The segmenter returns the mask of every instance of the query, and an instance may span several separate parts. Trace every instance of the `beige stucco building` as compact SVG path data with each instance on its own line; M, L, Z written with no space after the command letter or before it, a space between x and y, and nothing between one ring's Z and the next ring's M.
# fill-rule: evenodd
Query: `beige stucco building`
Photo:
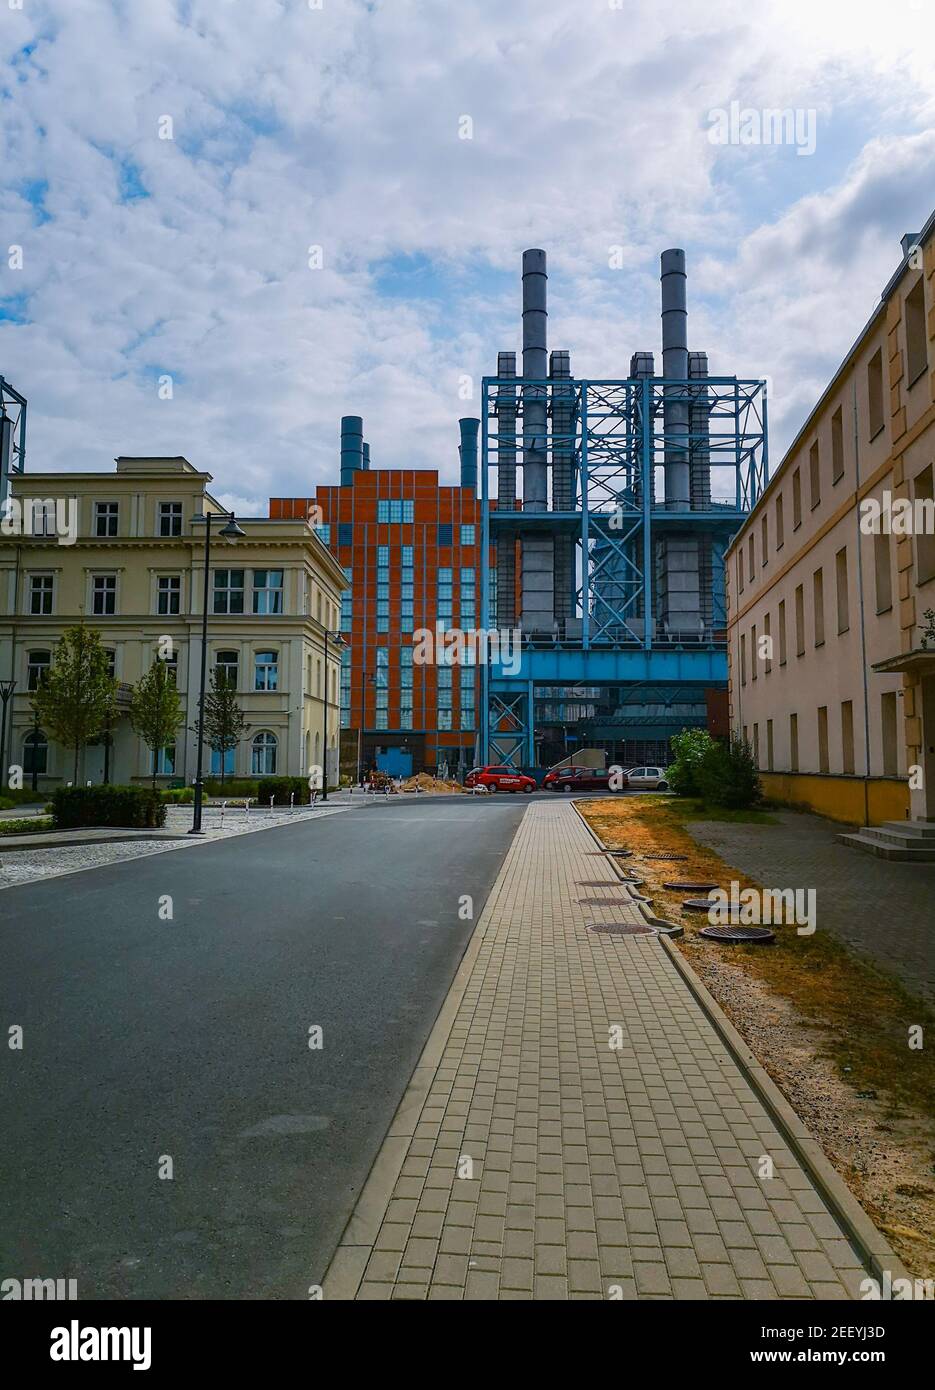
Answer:
M0 676L16 680L6 741L7 764L25 766L28 785L33 757L33 717L29 697L64 628L83 620L98 629L120 685L119 711L109 748L105 739L86 748L78 778L98 783L107 769L111 782L129 783L149 777L153 757L133 732L125 715L132 686L150 667L164 638L170 638L186 715L175 746L160 754L161 781L193 781L204 588L204 521L194 520L205 511L224 513L208 491L211 477L182 458L120 458L113 473L29 473L13 478L13 502L35 499L42 505L16 507L0 526ZM336 781L338 759L340 654L329 637L326 672L325 635L338 631L342 590L348 585L342 570L306 520L237 519L247 535L230 546L216 536L223 520L212 525L207 666L219 665L236 678L239 702L250 725L240 746L227 759L227 773L240 776L277 774L308 775L309 767L324 765L326 699L330 781ZM35 749L42 788L72 778L72 754L48 741L43 730ZM205 773L220 774L220 756L205 748Z
M806 421L746 523L731 543L727 558L731 724L753 744L769 796L810 806L839 820L870 825L893 819L935 819L935 638L925 644L926 610L935 609L935 301L935 214L921 233L903 238L901 262L866 326ZM895 513L915 512L909 535ZM870 529L872 502L882 514L876 529Z

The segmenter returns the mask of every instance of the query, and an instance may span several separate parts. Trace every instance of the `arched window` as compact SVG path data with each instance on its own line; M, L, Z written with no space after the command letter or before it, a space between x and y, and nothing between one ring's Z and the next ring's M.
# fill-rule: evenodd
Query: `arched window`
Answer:
M252 744L252 774L256 776L276 774L278 740L274 734L267 732L261 732L254 737Z
M25 736L23 747L23 770L25 775L40 774L46 774L48 765L48 741L43 731L33 731Z

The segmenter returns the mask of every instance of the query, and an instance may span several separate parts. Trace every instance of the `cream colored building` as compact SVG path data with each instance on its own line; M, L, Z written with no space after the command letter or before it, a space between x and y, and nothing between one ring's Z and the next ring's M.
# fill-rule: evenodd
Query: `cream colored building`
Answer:
M932 503L935 457L935 213L921 233L903 238L903 258L862 333L817 403L727 554L731 724L752 742L769 796L810 806L837 819L866 825L903 818L935 819L935 640L923 648L926 609L935 609L935 507ZM896 534L905 523L884 520L876 532L867 530L869 505L874 499L883 513L888 497L916 504L914 534Z
M161 783L195 780L197 711L204 587L204 522L193 520L207 509L224 517L212 525L207 666L221 665L237 679L238 699L250 727L228 762L226 772L240 777L273 774L308 775L309 767L324 765L326 698L329 781L336 781L338 763L340 654L331 640L339 626L341 594L348 582L334 558L305 520L237 519L247 536L230 545L216 536L227 515L207 490L212 478L182 458L119 458L110 473L28 473L13 478L13 501L36 500L40 506L21 506L2 522L0 538L0 677L16 681L6 742L7 764L25 766L28 786L32 759L33 718L29 697L64 628L83 619L98 630L120 684L119 711L109 749L103 740L85 749L79 779L101 782L108 762L111 782L128 783L149 778L153 757L130 728L126 714L131 688L150 667L164 638L170 637L186 716L175 746L160 754ZM41 787L72 779L72 754L46 740L43 730L37 749ZM220 758L205 747L205 775L220 774ZM325 634L329 634L326 671Z

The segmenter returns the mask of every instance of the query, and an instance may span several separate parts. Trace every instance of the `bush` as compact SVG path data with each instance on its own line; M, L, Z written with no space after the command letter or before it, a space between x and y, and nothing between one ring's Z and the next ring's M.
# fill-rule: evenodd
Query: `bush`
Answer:
M103 785L88 787L61 787L54 792L51 804L55 825L57 829L102 826L125 828L155 828L165 824L166 806L160 793L147 788Z
M0 822L0 836L13 835L28 833L38 833L51 830L53 826L51 818L35 817L13 818Z
M16 802L9 798L4 796L0 796L0 810L7 810L14 809Z
M258 794L258 784L257 780L228 778L222 783L218 778L209 778L204 781L205 794L212 797L230 798L235 797L243 798L247 797L256 798Z
M686 729L671 738L674 761L666 770L666 776L670 789L678 795L688 797L701 795L698 783L698 771L704 759L713 755L719 746L705 729Z
M301 777L291 776L270 776L262 779L258 785L258 798L261 804L268 804L271 796L275 805L290 805L290 795L294 794L295 804L303 804L308 801L309 791L307 780Z
M190 787L176 788L163 790L160 794L166 804L191 804L194 800L194 788Z
M733 738L729 743L719 742L706 752L695 772L698 793L710 804L729 809L744 809L755 805L761 800L761 786L751 746L741 739Z
M4 789L2 796L4 800L9 802L11 806L22 804L37 804L44 800L46 793L39 791L34 791L28 787L17 789Z

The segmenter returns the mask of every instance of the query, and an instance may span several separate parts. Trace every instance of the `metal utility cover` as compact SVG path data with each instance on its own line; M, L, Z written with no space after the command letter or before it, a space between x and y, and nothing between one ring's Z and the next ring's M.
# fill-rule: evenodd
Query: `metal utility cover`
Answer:
M774 940L775 934L772 930L762 927L736 925L738 926L710 926L702 929L699 934L713 940L730 943L744 943L748 942L765 943Z
M684 881L672 881L663 883L663 888L674 891L681 891L693 893L708 893L716 891L719 885L711 883Z

